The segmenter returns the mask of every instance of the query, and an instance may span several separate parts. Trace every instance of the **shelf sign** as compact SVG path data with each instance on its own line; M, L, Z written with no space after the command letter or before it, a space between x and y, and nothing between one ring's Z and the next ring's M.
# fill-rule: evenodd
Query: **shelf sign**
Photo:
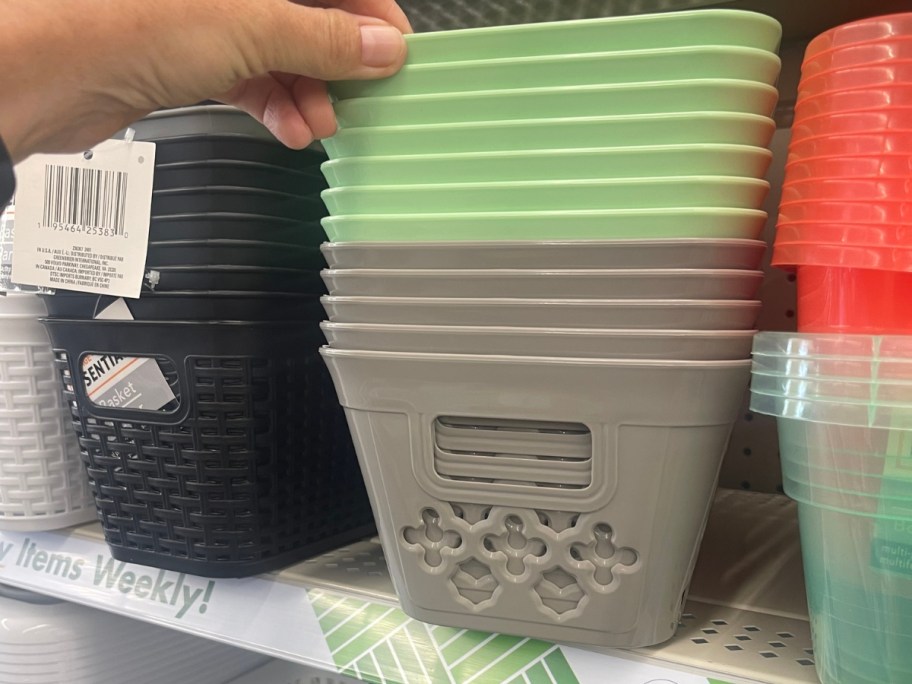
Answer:
M145 602L151 611L181 620L192 610L201 615L206 613L213 598L216 582L195 576L127 564L102 553L89 557L60 550L50 550L28 535L20 540L0 541L0 580L9 576L31 574L36 582L49 581L55 584L78 586L88 584L97 589Z

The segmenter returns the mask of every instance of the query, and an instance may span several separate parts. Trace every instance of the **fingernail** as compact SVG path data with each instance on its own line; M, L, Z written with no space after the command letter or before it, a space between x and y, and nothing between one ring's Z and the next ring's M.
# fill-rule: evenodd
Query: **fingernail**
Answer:
M361 57L363 65L371 67L386 67L398 61L403 50L404 44L404 39L400 31L391 26L371 25L364 25L360 27L361 37Z

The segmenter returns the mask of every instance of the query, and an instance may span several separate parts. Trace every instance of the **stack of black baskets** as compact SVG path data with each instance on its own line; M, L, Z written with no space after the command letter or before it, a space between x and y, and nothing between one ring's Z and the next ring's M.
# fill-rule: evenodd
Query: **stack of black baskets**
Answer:
M111 299L88 294L60 292L47 298L49 331L107 542L115 559L212 577L239 577L272 570L373 533L373 519L345 418L319 354L323 260L318 245L326 238L318 221L326 212L318 193L326 186L318 167L326 159L321 150L292 151L280 145L257 121L227 106L201 106L156 113L134 125L136 139L156 142L156 163L146 281L140 298L126 300L134 320L94 320ZM157 411L105 407L89 402L80 367L88 353L125 357L154 357L178 399Z

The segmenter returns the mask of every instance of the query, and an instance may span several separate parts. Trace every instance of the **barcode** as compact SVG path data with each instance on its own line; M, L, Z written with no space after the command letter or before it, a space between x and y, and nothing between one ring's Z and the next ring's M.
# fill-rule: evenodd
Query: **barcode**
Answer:
M117 235L123 235L125 230L125 216L128 174L124 172L96 169L84 169L59 165L46 165L45 170L45 185L43 219L43 226L52 226L62 224L106 229Z

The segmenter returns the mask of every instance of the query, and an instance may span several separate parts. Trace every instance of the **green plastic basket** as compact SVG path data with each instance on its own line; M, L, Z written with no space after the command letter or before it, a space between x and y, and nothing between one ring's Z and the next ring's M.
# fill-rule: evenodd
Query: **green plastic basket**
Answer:
M504 152L491 152L342 158L326 162L321 167L331 187L347 186L431 184L593 179L676 176L684 172L691 175L736 176L760 179L766 174L772 155L768 149L756 146L716 144L658 146Z
M334 136L322 142L331 159L355 156L401 155L585 149L686 144L736 144L766 147L777 127L771 118L759 115L728 112L690 112L688 113L622 116L597 116L593 117L430 125L370 127L341 130Z
M767 216L764 211L748 209L669 208L648 210L469 213L465 214L435 214L335 216L324 218L322 222L330 241L413 241L629 239L655 239L693 237L756 239L762 230Z
M361 97L394 96L504 89L593 85L644 81L710 78L739 79L774 84L779 75L780 61L777 55L766 50L732 46L696 46L678 48L512 58L433 64L410 64L390 78L373 81L347 81L331 84L331 93L339 100Z
M342 215L365 214L453 213L474 212L645 209L667 207L720 207L759 208L768 193L769 185L765 180L724 176L680 176L660 178L633 178L602 180L512 182L504 183L470 183L460 184L344 187L324 191L321 196L331 213Z
M594 19L514 25L418 34L408 37L409 63L418 64L511 57L703 45L734 45L776 51L781 37L781 27L776 20L758 13L721 9L704 10Z
M778 89L765 83L728 79L697 79L691 80L608 85L482 91L466 93L359 98L335 103L335 111L340 127L355 127L401 125L450 124L480 121L522 120L565 117L587 117L617 115L634 115L691 112L730 112L771 115L778 99Z

